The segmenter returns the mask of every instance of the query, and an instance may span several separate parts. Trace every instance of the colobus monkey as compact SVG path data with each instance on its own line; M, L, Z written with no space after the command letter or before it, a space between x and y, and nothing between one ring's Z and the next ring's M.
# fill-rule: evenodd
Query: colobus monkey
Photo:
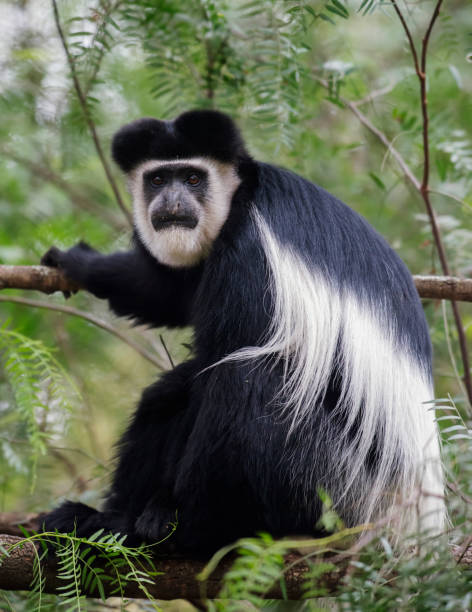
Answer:
M160 540L177 514L179 524L171 539L178 550L205 551L264 529L274 535L315 533L321 512L320 488L328 494L342 520L350 526L385 516L396 504L395 521L400 530L418 528L418 511L425 527L440 531L445 519L438 436L433 413L424 402L433 399L430 340L421 304L409 272L396 254L363 218L320 187L284 169L252 160L232 119L217 111L194 110L167 122L146 117L122 127L113 139L113 158L127 176L134 204L135 240L132 250L104 256L82 242L65 252L53 247L43 256L43 263L63 269L67 276L99 298L107 299L113 312L153 326L194 326L194 356L145 389L137 410L119 445L118 465L102 511L68 501L46 517L46 530L71 531L76 523L77 533L84 537L102 528L128 535L128 543Z

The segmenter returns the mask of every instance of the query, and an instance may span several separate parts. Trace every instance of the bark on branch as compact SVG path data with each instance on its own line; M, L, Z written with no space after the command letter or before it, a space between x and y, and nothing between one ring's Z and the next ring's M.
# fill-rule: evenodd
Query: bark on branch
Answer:
M221 562L218 567L203 584L196 576L202 571L206 564L205 560L177 557L155 558L155 569L159 572L154 583L146 583L146 590L153 598L161 600L182 599L195 600L216 598L221 588L223 575L231 567L234 557L229 557ZM1 550L7 550L24 539L13 535L0 535L0 586L2 590L31 591L35 553L34 546L31 542L25 542L24 546L12 548L7 557ZM294 553L286 556L287 569L285 576L286 596L293 600L301 599L303 582L308 566L303 562L294 566L294 562L302 555ZM42 571L44 579L43 593L61 594L60 587L65 584L57 575L56 563L52 560L42 563ZM123 596L131 598L146 598L147 596L136 582L129 582L125 587ZM266 598L282 599L282 591L277 587L267 593ZM102 581L106 596L116 595L116 587L111 586L107 588L107 581ZM84 592L88 597L99 597L98 592ZM115 593L110 592L115 588Z
M29 266L20 266L0 265L0 289L24 289L37 290L47 294L53 293L57 291L68 292L72 292L77 291L80 287L68 279L60 270L39 265Z
M146 589L155 599L200 599L202 586L195 576L203 569L205 562L200 560L169 558L156 561L156 570L163 573L157 576L154 584L146 583ZM35 554L34 545L29 541L23 546L12 549L8 556L0 554L1 563L0 568L0 590L30 591L33 578L33 567ZM60 593L59 587L64 586L64 582L57 577L55 561L46 561L42 567L43 575L45 582L43 592L48 593ZM215 597L217 593L224 570L229 568L227 563L208 582L206 588L209 597ZM137 583L129 582L125 588L124 596L134 598L145 598L145 595ZM23 539L10 535L0 535L0 546L7 550ZM93 597L99 597L98 592L86 593ZM103 581L106 595L112 595L106 591L107 582Z
M206 565L205 560L179 557L156 558L154 567L159 573L155 578L153 583L146 583L146 591L153 597L160 600L183 599L191 600L212 599L216 598L221 590L223 576L233 563L234 555L223 559L203 584L197 577ZM26 591L31 590L35 552L32 542L27 542L22 546L12 547L23 540L20 536L0 534L0 589ZM284 592L277 586L266 594L265 598L297 600L302 599L304 582L309 568L301 552L293 552L285 555ZM343 554L327 559L337 566L325 575L322 582L327 593L334 593L349 567L348 555ZM60 587L65 585L58 576L55 562L51 560L42 563L42 570L44 581L43 593L61 594ZM452 545L451 554L457 563L466 566L472 565L472 554L471 537L464 546ZM143 592L137 583L130 583L125 586L123 596L131 598L147 598L147 594ZM107 590L107 581L102 581L106 595L116 595L116 591L112 593L113 586ZM84 591L88 597L98 597L97 592ZM6 522L0 514L0 525ZM6 556L3 551L10 550ZM29 521L34 523L34 518Z
M471 302L472 300L472 279L468 279L450 276L424 276L416 275L413 278L420 297L434 299L442 299Z
M48 294L58 291L69 293L79 290L80 286L68 280L60 270L43 266L14 266L0 265L0 289L25 289L41 291ZM420 297L434 299L442 299L472 302L472 279L467 279L449 276L413 276Z

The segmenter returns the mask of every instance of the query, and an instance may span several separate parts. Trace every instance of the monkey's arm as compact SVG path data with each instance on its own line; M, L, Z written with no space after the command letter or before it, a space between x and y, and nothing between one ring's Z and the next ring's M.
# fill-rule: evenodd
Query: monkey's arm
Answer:
M192 299L200 278L201 272L200 268L183 269L175 269L159 264L139 245L129 251L103 255L85 243L81 242L67 251L62 251L55 247L51 247L40 260L43 265L61 268L68 277L97 297L108 300L111 308L118 315L136 319L138 323L172 326L182 326L189 323Z

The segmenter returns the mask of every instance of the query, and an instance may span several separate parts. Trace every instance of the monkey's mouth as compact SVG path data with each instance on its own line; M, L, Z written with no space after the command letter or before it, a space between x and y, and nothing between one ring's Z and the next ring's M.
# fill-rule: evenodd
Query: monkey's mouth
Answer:
M192 215L182 215L160 214L154 214L151 218L151 222L153 227L156 232L173 227L181 227L189 229L194 229L198 223L198 218Z

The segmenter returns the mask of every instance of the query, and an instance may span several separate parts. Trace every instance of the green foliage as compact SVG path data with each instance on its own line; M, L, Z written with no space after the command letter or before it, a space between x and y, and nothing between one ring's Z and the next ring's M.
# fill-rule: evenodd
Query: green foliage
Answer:
M467 610L470 604L471 596L472 571L458 566L451 557L445 538L432 542L425 542L417 554L405 555L400 558L391 554L390 550L375 545L365 549L357 560L351 561L355 570L341 590L338 599L339 604L349 610L363 612L394 609L403 611L412 610L424 611L432 609L451 610Z
M12 425L20 429L24 428L30 448L29 456L33 467L33 483L36 476L36 465L39 457L46 452L46 439L51 435L53 427L49 422L56 416L61 422L64 417L59 411L71 411L77 391L71 380L50 350L41 341L31 339L14 330L10 330L5 325L0 328L0 358L3 364L3 371L11 390L14 403L5 410L1 419L4 424L3 433L8 434L12 429ZM16 455L7 436L1 440L3 456L13 469L18 468Z
M102 82L98 78L98 74L105 55L110 52L115 38L120 29L115 20L115 14L123 2L120 0L98 0L95 6L88 7L88 14L82 17L73 17L68 20L70 47L73 56L75 68L77 72L84 92L91 103L99 103L97 98L92 97L90 93L94 86Z
M247 76L246 86L250 93L252 100L249 110L253 121L258 123L264 128L266 135L274 145L277 154L280 148L293 146L293 125L299 115L301 84L307 68L301 63L309 48L306 35L310 13L306 11L307 3L266 0L262 2L252 0L242 6L241 13L242 18L241 27L245 34L247 56L245 60Z
M222 610L236 612L240 609L241 601L248 601L257 606L262 607L264 603L264 597L274 585L280 582L283 591L283 571L284 563L283 550L279 543L275 542L269 534L262 534L257 538L248 538L241 541L238 550L238 556L231 569L225 574L223 587L218 596L223 602L210 603L209 610Z
M316 526L320 530L325 530L326 532L341 531L344 526L342 521L333 508L333 503L329 495L322 488L318 488L317 494L322 504L321 516Z
M437 150L447 154L450 165L450 169L454 171L456 178L463 178L470 180L472 173L472 142L467 136L465 130L455 130L451 135L453 139L437 143ZM441 181L447 179L447 169L439 167Z
M0 566L2 555L9 556L14 549L30 544L39 544L39 551L34 547L33 579L26 603L27 610L42 611L56 609L56 604L62 609L78 612L89 608L85 595L93 593L104 602L108 596L124 597L126 586L135 583L155 610L160 610L155 600L149 592L147 585L152 584L159 573L155 567L153 559L153 547L130 548L125 545L125 537L118 534L107 534L100 530L88 538L79 538L73 533L68 535L55 533L30 534L26 533L23 540L0 552ZM45 596L44 591L45 579L42 568L42 562L53 552L56 557L57 563L57 576L61 582L58 596Z
M330 572L336 571L336 566L332 563L324 561L318 561L314 562L309 559L304 560L308 565L308 570L305 575L303 599L312 599L322 597L330 594L327 588L323 583L323 581Z
M59 547L56 552L57 562L57 577L66 584L59 585L58 589L63 600L63 604L71 610L81 610L81 602L84 598L81 592L80 586L82 575L82 567L79 563L79 560L83 560L83 556L80 555L79 542L68 539L63 546ZM97 571L94 569L94 575L97 576Z
M193 3L166 0L159 2L144 0L124 2L120 14L123 30L134 44L142 46L151 75L150 93L165 101L164 116L172 116L190 106L216 107L233 112L239 107L249 103L246 113L265 128L265 134L280 146L292 144L291 129L298 112L302 74L301 58L309 48L304 40L309 14L305 3L269 0L244 2L237 9L225 0L203 0Z
M161 0L157 2L146 0L130 0L122 4L120 15L124 30L129 40L144 50L150 76L149 85L149 92L157 98L164 98L166 107L165 116L172 116L191 105L204 106L212 106L218 97L223 84L227 95L232 93L236 95L242 75L238 59L230 43L230 33L227 15L227 2L220 0L213 1L201 0L190 4L182 1ZM180 96L174 95L177 90Z

